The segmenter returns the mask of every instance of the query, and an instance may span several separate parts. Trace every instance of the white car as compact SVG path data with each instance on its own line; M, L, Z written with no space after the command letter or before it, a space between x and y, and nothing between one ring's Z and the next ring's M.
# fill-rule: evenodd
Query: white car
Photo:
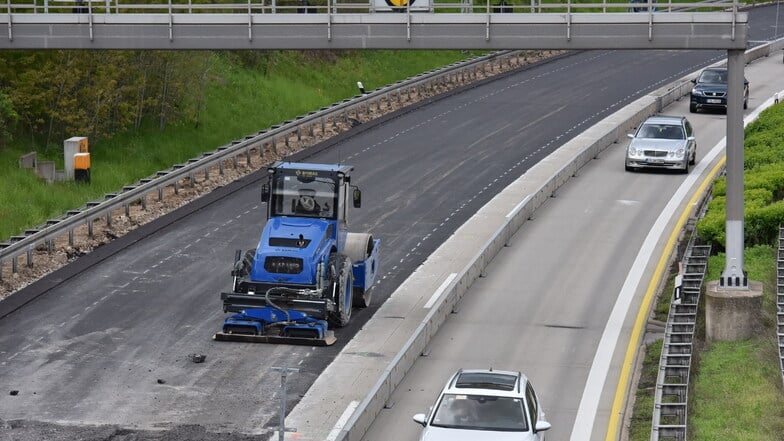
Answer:
M419 441L544 441L545 432L552 427L545 419L545 415L535 391L525 375L519 372L490 370L465 370L461 369L452 376L444 387L429 414L422 413L414 415L413 420L424 427Z

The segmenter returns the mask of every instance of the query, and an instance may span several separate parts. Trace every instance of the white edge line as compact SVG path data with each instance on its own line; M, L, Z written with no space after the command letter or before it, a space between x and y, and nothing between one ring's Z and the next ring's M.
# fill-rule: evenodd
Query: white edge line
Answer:
M327 436L326 441L335 441L343 428L360 403L358 400L352 400L349 404L340 417L331 431Z
M458 273L451 273L444 281L434 293L425 305L424 304L424 309L430 309L436 301L456 277Z
M642 274L669 219L687 195L688 190L692 187L705 168L725 149L726 137L718 142L713 148L700 162L693 173L685 179L656 221L645 240L636 258L626 279L604 330L591 366L569 441L586 441L591 439L594 424L603 387L606 381L613 353L617 344L622 326L635 292L641 280ZM744 127L757 118L761 112L773 104L773 98L770 98L748 115L744 120Z

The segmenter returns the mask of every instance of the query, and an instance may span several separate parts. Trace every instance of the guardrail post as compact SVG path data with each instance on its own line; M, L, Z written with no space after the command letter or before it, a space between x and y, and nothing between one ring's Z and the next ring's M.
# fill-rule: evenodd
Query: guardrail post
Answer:
M7 4L8 24L8 35L9 41L13 41L12 22L12 13L10 0L7 0Z
M169 30L169 40L173 42L173 23L172 8L172 4L171 0L168 0L168 14L169 24L168 22Z
M246 159L246 163L248 167L251 167L252 165L252 161L251 152L249 148L245 150Z
M179 181L175 181L173 185L174 189L174 191L175 195L179 193Z
M124 208L125 214L126 217L130 217L130 204L126 204L128 203L124 204Z
M4 280L3 279L3 275L4 259L0 259L0 281Z
M223 161L220 161L219 164L219 175L223 176L224 174L224 165Z
M163 189L164 188L160 187L157 189L158 197L158 201L162 201L163 199Z
M145 194L139 198L141 203L142 209L146 211L147 209L147 195ZM193 186L193 175L191 175L191 180Z
M27 249L26 256L27 254L27 260L26 265L29 269L33 267L33 247L31 244Z
M13 256L15 257L12 257L12 274L16 274L18 271L18 265L17 256Z
M92 238L93 236L93 220L91 219L87 222L88 228L88 237Z
M191 172L190 174L189 172L188 178L190 182L190 185L192 188L195 187L195 176L193 172ZM143 207L146 211L146 195L145 194L142 201Z
M108 227L111 227L112 225L112 211L111 209L107 212L106 217L106 223Z
M68 234L68 242L71 247L74 245L74 236L73 229L69 229Z

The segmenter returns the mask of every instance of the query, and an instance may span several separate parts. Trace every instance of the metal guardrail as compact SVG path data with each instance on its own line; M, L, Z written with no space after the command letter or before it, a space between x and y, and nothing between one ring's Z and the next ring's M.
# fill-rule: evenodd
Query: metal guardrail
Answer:
M145 210L149 194L157 194L159 200L163 200L165 187L173 187L176 193L182 180L187 179L193 186L197 175L209 176L210 170L217 167L222 175L225 161L231 161L236 165L240 156L250 163L254 152L260 158L267 147L276 152L281 141L286 147L292 138L300 139L304 130L313 134L314 126L320 125L323 134L326 124L335 125L340 122L349 122L353 115L358 117L364 109L368 114L374 106L378 109L398 103L402 103L415 92L433 91L446 82L466 83L474 80L493 63L512 63L512 58L520 55L520 51L499 51L448 65L343 101L282 123L222 146L213 151L145 178L133 185L126 186L116 193L106 194L103 199L89 202L77 209L68 211L63 215L25 231L24 235L12 236L9 241L0 243L0 281L4 267L10 260L12 273L17 273L21 255L27 256L23 263L30 267L34 264L33 257L36 247L43 246L51 253L56 238L69 234L69 244L73 246L75 229L86 224L88 228L88 235L92 237L94 221L104 218L110 226L113 212L123 208L128 215L131 205L139 203Z
M777 284L776 301L777 309L776 313L777 319L777 342L779 350L779 358L782 375L782 381L784 381L784 227L780 227L779 231L777 261Z
M249 0L245 2L233 0L216 1L206 0L160 0L156 2L138 3L133 1L107 0L6 0L5 9L8 14L118 14L154 14L177 15L209 13L214 14L241 15L266 14L319 14L328 15L346 13L381 13L392 12L415 13L484 14L540 14L544 13L573 14L592 12L610 13L617 12L660 13L691 10L712 11L737 10L741 4L736 0L714 0L704 1L674 0L660 1L608 0L585 2L573 2L569 0L544 1L540 0L514 2L509 0L443 1L428 1L412 4L404 0L400 6L391 6L383 0L351 1L325 0Z
M671 440L686 441L688 408L688 395L694 336L699 300L711 247L703 245L694 245L694 232L685 251L682 263L682 274L676 277L676 282L666 326L655 391L651 435L651 441Z

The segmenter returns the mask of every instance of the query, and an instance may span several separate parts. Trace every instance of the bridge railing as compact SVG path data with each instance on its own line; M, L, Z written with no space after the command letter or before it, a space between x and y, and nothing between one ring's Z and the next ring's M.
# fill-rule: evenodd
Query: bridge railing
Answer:
M553 1L527 0L476 0L470 1L440 0L429 0L417 2L413 0L376 0L361 1L317 0L249 0L245 2L230 0L153 0L149 1L137 0L6 0L3 13L11 14L197 14L201 13L222 14L331 14L354 13L402 13L525 14L602 13L631 12L655 14L684 11L709 12L713 11L738 10L738 0L724 0L703 2L687 1L661 1L625 0L576 2L559 0Z

